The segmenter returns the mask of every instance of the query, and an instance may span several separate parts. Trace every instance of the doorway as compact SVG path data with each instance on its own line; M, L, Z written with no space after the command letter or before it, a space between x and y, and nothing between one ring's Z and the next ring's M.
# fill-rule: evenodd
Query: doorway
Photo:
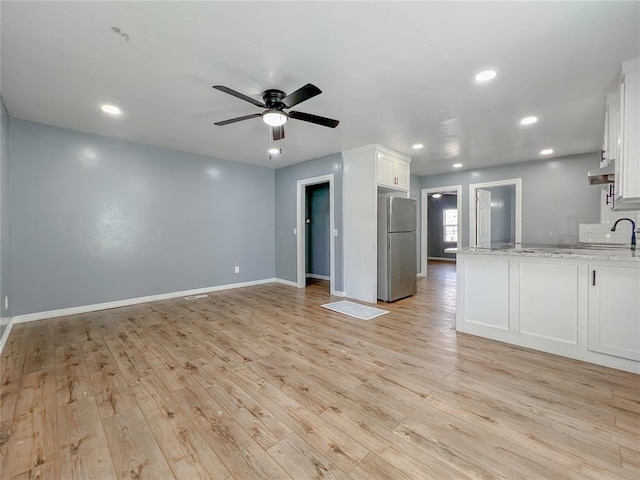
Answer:
M469 243L470 247L490 248L498 244L521 244L522 188L522 179L512 179L500 181L474 184L470 184L469 215Z
M319 184L309 185L305 188L305 265L306 286L316 280L330 281L330 201L329 182Z
M334 175L332 174L297 181L297 215L295 232L297 236L297 288L306 288L308 278L316 278L329 281L331 295L335 295L335 253L334 200Z
M429 258L436 256L443 258L449 257L455 259L455 253L449 254L443 250L448 249L460 249L462 244L462 220L461 211L462 185L454 185L421 189L421 249L420 253L421 263L419 276L427 276L427 266Z

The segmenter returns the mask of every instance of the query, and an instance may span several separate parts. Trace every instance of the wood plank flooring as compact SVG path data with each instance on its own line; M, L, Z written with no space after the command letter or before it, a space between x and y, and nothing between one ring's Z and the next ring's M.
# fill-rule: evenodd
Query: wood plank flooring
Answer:
M455 332L455 265L447 262L430 264L428 278L420 279L418 296L381 306L392 313L364 322L319 307L332 299L326 285L315 283L304 289L272 284L210 294L208 298L190 301L177 299L16 325L0 360L1 383L0 424L1 479L12 479L348 479L638 479L640 472L640 376L537 352Z

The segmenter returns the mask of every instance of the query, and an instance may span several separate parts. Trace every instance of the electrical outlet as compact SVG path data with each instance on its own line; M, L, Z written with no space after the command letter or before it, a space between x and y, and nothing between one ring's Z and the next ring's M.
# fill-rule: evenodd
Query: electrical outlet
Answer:
M236 274L240 272L240 268L239 266L235 266L234 270Z

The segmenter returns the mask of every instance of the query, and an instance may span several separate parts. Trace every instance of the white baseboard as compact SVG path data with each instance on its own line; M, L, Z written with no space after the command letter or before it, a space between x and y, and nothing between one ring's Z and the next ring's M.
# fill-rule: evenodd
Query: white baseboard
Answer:
M203 288L168 293L134 298L102 303L34 313L15 316L12 319L14 323L20 323L76 314L102 310L144 303L212 292L245 287L277 282L279 280L274 278L265 279Z
M276 283L277 283L294 287L298 288L297 287L297 282L293 281L286 280L284 279L276 278L272 280Z
M330 295L340 297L344 297L345 295L346 294L342 291L335 291Z
M417 275L418 278L423 278L427 277L427 275L421 272L418 272Z
M11 316L8 321L6 328L1 338L0 339L0 356L7 342L9 335L11 332L14 322L14 320Z
M331 280L331 277L326 275L322 275L318 274L308 273L307 275L306 273L306 278L310 278L329 281Z

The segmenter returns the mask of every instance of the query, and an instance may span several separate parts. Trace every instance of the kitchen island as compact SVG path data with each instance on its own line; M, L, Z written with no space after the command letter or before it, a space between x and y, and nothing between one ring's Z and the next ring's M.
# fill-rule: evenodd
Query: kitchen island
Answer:
M509 245L491 249L471 248L460 249L457 256L457 306L456 327L457 331L640 374L640 252L629 248L589 247L584 246L576 248L541 246L517 246Z

